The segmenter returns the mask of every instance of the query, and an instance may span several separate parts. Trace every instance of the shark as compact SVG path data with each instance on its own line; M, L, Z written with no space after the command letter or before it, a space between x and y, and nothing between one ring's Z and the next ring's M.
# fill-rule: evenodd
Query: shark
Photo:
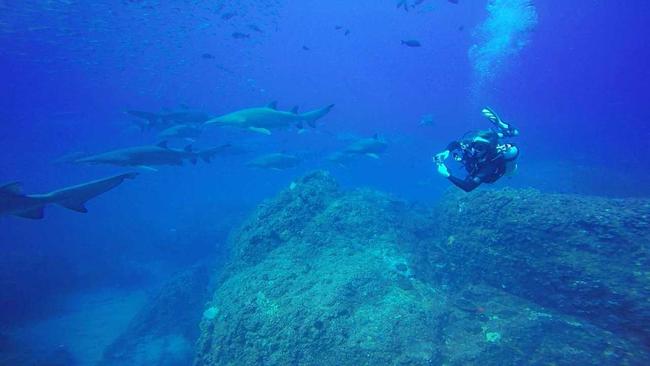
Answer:
M388 145L386 141L382 139L376 134L371 138L360 139L354 142L347 147L342 153L348 154L365 155L372 158L378 159L380 154L384 152L387 149Z
M108 191L118 186L126 179L134 179L138 173L131 172L88 182L64 188L44 194L37 194L27 195L22 192L22 188L20 182L13 182L0 186L0 216L5 215L12 215L30 219L42 219L44 216L44 207L50 204L56 204L71 210L82 213L88 212L85 205L87 201Z
M178 139L185 139L189 141L193 141L201 136L202 130L201 126L185 124L182 124L169 127L165 129L158 134L158 138L161 140Z
M157 113L144 111L133 110L129 110L125 112L130 115L145 121L138 124L142 130L149 129L159 129L161 130L176 125L200 125L209 120L212 117L206 113L198 111L181 111Z
M256 158L248 162L247 166L251 167L268 169L277 170L282 170L294 167L301 163L301 159L293 155L282 153L270 153L272 154L263 155Z
M167 145L167 141L163 141L156 145L147 145L118 149L95 155L88 156L75 160L75 163L84 164L107 164L128 167L133 166L152 170L156 170L150 166L164 165L181 166L187 159L194 165L199 158L209 163L213 156L227 149L230 145L224 145L198 151L193 151L191 144L182 149L177 149L171 148Z
M265 107L252 108L244 109L213 118L205 122L204 125L226 126L245 129L267 135L271 135L271 129L283 129L295 125L299 130L303 131L303 123L307 123L312 128L316 126L316 121L328 114L334 106L333 104L327 106L319 109L300 114L296 106L292 111L281 111L277 109L277 103L274 102Z

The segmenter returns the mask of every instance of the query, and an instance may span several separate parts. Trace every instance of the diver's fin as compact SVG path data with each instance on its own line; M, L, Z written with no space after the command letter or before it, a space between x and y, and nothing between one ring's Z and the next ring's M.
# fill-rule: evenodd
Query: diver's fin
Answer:
M0 186L0 192L11 193L9 194L18 195L22 195L23 191L22 190L22 184L19 182L11 182L4 185Z
M266 107L274 110L277 110L277 101L273 101L266 106Z
M89 211L88 210L85 206L86 201L71 200L67 200L65 201L57 202L57 204L68 209L78 212L82 213L86 213Z
M15 216L32 219L42 219L44 216L44 208L45 207L41 206L30 210L17 213L14 213Z
M271 135L271 131L265 128L251 127L247 128L251 131L259 133L266 135Z
M499 128L502 129L508 129L509 126L501 120L501 119L491 108L487 107L484 107L481 112L487 118L495 125Z

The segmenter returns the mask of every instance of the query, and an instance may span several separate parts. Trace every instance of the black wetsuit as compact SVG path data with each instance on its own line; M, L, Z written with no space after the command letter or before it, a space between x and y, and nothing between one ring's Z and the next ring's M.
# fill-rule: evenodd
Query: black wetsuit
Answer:
M488 151L485 157L479 159L468 156L462 149L460 142L454 140L447 148L448 151L462 150L461 161L468 173L467 177L463 179L451 175L447 178L455 185L466 192L470 192L483 183L493 183L503 176L507 170L507 163L515 159L506 159L503 154L498 152L495 147Z

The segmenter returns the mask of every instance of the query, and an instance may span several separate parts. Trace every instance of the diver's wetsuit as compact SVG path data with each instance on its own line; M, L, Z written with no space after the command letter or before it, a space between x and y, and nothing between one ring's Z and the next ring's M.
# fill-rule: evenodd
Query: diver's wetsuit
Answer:
M507 170L507 163L516 159L519 153L515 157L508 159L500 152L495 149L488 152L486 156L480 159L470 157L465 154L461 156L461 161L468 173L467 177L463 179L451 175L447 178L455 185L466 192L470 192L483 183L493 183L503 176ZM463 150L459 141L454 141L447 146L447 151Z
M516 161L519 155L519 149L512 143L501 143L501 139L518 136L519 132L516 128L500 119L494 111L487 107L480 112L497 128L486 131L475 132L471 138L450 143L444 151L434 155L433 160L437 165L438 173L445 177L458 187L466 192L470 192L483 183L493 183L506 174L516 170ZM455 160L461 162L468 174L465 180L452 175L444 162L452 152Z

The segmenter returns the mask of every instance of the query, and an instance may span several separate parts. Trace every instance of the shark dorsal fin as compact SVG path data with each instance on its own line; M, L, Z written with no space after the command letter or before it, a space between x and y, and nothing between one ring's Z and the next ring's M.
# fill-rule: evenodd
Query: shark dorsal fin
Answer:
M273 101L267 105L267 108L274 109L272 110L277 110L277 101Z
M155 146L157 146L161 148L167 149L168 147L168 142L169 141L165 140L160 142Z
M4 192L13 194L17 195L21 195L22 193L22 184L19 182L11 182L4 185L0 186L0 192Z
M299 107L298 106L294 106L291 111L292 114L298 114Z
M185 145L184 150L186 152L192 152L193 149L192 144L190 144L186 146Z

